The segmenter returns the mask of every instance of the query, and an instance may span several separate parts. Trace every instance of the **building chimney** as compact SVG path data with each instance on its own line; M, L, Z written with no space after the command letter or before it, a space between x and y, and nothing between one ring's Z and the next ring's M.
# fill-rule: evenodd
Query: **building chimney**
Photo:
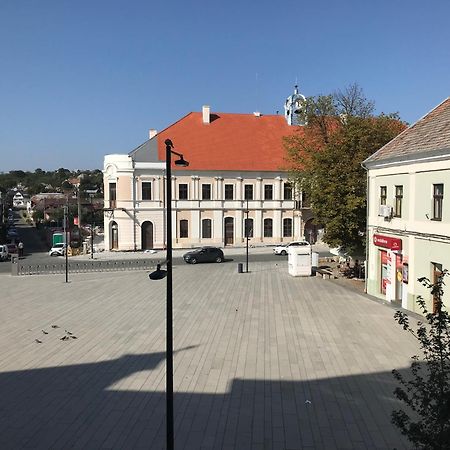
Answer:
M203 125L204 124L209 124L210 122L210 107L206 105L205 104L202 108Z
M150 129L149 132L149 139L153 139L152 138L157 135L157 130L155 129Z

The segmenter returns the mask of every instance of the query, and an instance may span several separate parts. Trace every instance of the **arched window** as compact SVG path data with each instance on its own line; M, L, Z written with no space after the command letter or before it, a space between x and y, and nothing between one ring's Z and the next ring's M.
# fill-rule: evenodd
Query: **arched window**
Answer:
M249 219L245 219L244 224L244 230L245 234L244 237L248 237L252 238L253 236L253 219L251 218L247 218Z
M188 220L182 219L184 220L180 220L180 238L188 238L188 228L189 230Z
M118 224L114 221L113 220L110 224L110 249L112 250L116 250L119 248L118 237Z
M269 237L269 238L273 236L273 221L271 218L267 218L265 219L264 220L264 227L263 234L264 232L264 237Z
M144 250L149 249L153 249L153 234L154 232L153 227L153 223L149 221L146 221L142 223L141 230L141 248Z
M212 223L211 219L203 219L202 222L202 238L206 239L210 239L212 236Z
M292 237L292 219L290 218L287 218L283 219L283 237Z

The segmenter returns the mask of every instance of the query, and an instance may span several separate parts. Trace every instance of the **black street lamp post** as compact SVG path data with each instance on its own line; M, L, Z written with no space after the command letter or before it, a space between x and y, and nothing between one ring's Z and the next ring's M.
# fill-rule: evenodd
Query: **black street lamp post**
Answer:
M246 224L245 228L246 240L246 273L248 273L248 265L249 247L249 231L250 233L249 226L249 212L248 199L247 199L246 216Z
M166 297L166 446L167 450L174 450L174 421L173 398L173 297L172 274L172 198L171 175L171 155L174 154L181 158L175 161L175 165L187 167L189 163L183 159L183 155L174 151L172 142L169 138L165 140L166 150L166 221L167 230L166 271L162 270L159 263L156 270L148 276L153 280L167 277Z

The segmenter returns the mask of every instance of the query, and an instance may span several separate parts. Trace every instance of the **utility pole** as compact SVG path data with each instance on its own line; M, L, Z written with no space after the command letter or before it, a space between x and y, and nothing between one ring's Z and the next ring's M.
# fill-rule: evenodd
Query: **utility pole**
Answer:
M94 257L93 255L94 253L94 227L95 223L94 208L93 200L94 196L98 191L96 188L95 190L89 189L91 190L86 189L85 192L89 195L90 199L91 213L91 228L90 239L91 255L91 259L95 258Z
M80 234L81 237L81 188L80 181L77 188L77 201L78 213L77 211L78 217L78 226Z

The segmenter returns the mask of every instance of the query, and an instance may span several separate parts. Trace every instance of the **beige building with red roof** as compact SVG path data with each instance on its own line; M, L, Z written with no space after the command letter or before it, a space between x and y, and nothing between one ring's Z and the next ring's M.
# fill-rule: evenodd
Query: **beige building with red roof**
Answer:
M283 137L303 130L300 126L290 126L283 115L212 113L207 105L199 112L191 112L161 132L150 131L149 139L129 154L121 155L106 155L104 161L105 223L105 249L138 250L165 247L165 140L170 139L174 145L174 150L183 154L190 167L179 167L172 164L172 198L173 248L189 248L205 245L222 246L243 246L245 241L245 223L250 231L250 245L269 245L303 238L307 220L308 237L315 238L310 209L305 207L300 194L293 192L285 169Z
M450 270L450 98L449 97L429 113L395 138L362 163L368 171L368 256L367 289L368 293L391 302L395 302L409 310L420 312L415 300L419 294L426 300L429 310L433 311L434 303L430 292L416 280L421 277L426 277L432 281L445 269ZM450 289L448 286L444 295L444 303L450 308Z

